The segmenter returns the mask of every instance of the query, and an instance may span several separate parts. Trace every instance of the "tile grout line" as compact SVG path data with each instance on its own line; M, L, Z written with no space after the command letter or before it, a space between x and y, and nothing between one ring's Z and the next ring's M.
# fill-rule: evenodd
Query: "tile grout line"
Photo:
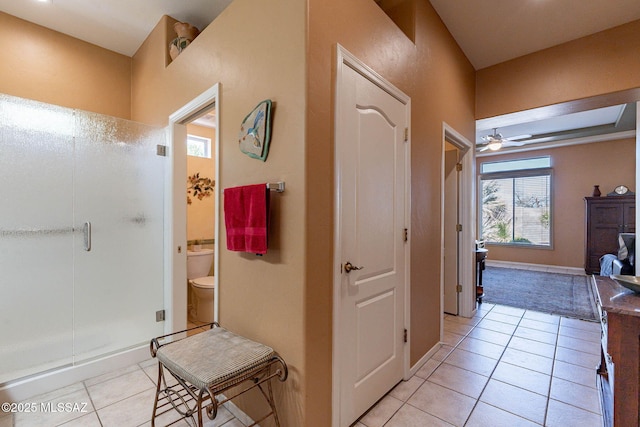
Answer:
M556 359L558 349L558 345L560 334L560 330L562 322L562 317L560 317L557 327L557 332L556 334L554 354L552 361L551 374L548 390L548 395L545 407L545 412L543 421L543 425L547 425L547 419L549 411L549 405L551 398L551 391L553 383Z
M480 322L474 324L470 330L464 334L462 339L455 344L450 352L441 360L437 364L430 374L425 378L423 380L423 384L428 381L428 378L443 364L446 359L459 345L471 332ZM400 410L404 405L408 405L414 408L423 412L423 410L412 405L408 402L411 398L419 389L422 385L416 389L408 396L406 400L402 401L402 405L397 409L393 413L389 418L382 426L383 427L387 425ZM370 410L369 410L355 423L359 422L367 427L360 419L364 417ZM428 413L429 415L442 420L444 422L448 422L432 414ZM483 315L481 321L493 308L493 307ZM392 388L389 393L394 389ZM443 317L443 323L444 321L444 315ZM386 394L385 397L388 395L390 394ZM372 408L376 406L374 405Z
M481 320L475 324L473 326L466 334L462 335L464 337L454 345L451 350L444 359L440 360L437 365L429 375L423 382L427 382L429 378L443 363L445 363L447 357L452 354L455 349L457 349L460 344L465 338L469 337L470 333L477 327L495 307L495 303L492 308L488 310L485 314L481 316ZM496 362L496 366L493 369L491 373L488 377L487 384L486 383L478 398L474 399L475 401L471 411L464 424L468 422L469 418L475 409L477 405L480 400L480 397L484 391L496 368L508 346L512 339L515 332L515 328L514 331L510 335L509 341L505 344L504 349L499 357ZM384 423L383 427L387 424L396 413L406 404L407 404L421 411L423 410L416 407L407 402L417 391L417 388L407 399L407 401L404 401L400 408L394 412L391 418ZM526 310L520 317L520 319L516 325L516 330L522 320ZM445 422L449 422L442 419L433 414L428 413L428 414ZM441 386L445 388L461 394L465 396L464 394L457 391L449 388L445 386ZM474 372L464 368L459 368L467 371ZM527 419L516 414L512 414L522 418ZM501 333L501 332L490 330L489 331ZM477 354L479 353L469 352L472 353ZM502 312L497 314L503 314ZM510 317L516 317L515 315ZM468 350L460 349L464 351ZM506 411L504 411L510 413L512 412ZM504 323L503 321L499 323ZM481 340L479 341L485 341ZM492 319L487 319L490 320ZM480 328L483 329L485 328ZM489 405L492 406L494 405ZM500 409L502 408L497 408Z
M87 392L94 408L99 421L102 427L103 424L100 418L98 411L123 402L128 399L141 394L148 391L149 389L142 390L138 392L115 401L108 404L100 408L97 408L93 401L89 392L88 387ZM153 386L152 388L156 387L155 381L150 378L141 366L140 367L138 362L134 365L130 365L137 367L138 370L141 370L145 377L150 380ZM113 377L108 380L102 381L91 386L101 384L114 379L122 377L122 376L131 374L136 372L136 370L132 370L131 372L127 372L124 374ZM87 387L84 381L82 380L83 386Z
M101 427L103 427L103 424L101 419L98 413L98 411L94 403L85 381L82 381L83 386L85 390L93 408L97 419Z
M552 399L551 396L551 388L554 376L553 374L555 366L557 352L558 348L566 348L559 345L559 340L561 336L560 330L562 326L576 330L582 330L579 328L575 328L568 325L563 325L562 322L563 319L572 319L572 318L559 315L555 315L559 320L557 326L557 330L556 337L554 345L555 349L554 350L554 355L552 359L552 368L550 378L549 391L548 396L546 396L547 400L545 408L545 420L543 425L545 425L547 421L548 411L549 404ZM601 416L602 414L595 413L592 411L561 400L553 399L554 400L577 409L583 411L589 412L596 415ZM497 408L517 416L524 419L528 419L522 416L505 410L501 408ZM580 383L575 383L570 380L563 380L573 383L577 385L584 385ZM588 320L578 319L577 320L588 322ZM573 338L582 341L587 341L582 339L578 338ZM527 311L536 311L534 310L525 310L525 315ZM548 322L539 321L539 322L546 323ZM582 352L581 353L589 354L590 353ZM571 362L565 362L568 363L573 365ZM583 367L579 365L575 365L575 366ZM523 387L513 386L516 387L521 388ZM522 318L524 320L524 314ZM536 320L534 319L528 319L531 320ZM557 377L561 380L562 378ZM544 355L540 357L545 357ZM503 363L508 363L507 361ZM529 369L528 367L524 369ZM523 389L529 391L531 390ZM576 350L574 351L580 351ZM562 335L563 336L567 335Z
M463 425L463 426L467 424L471 416L475 410L479 402L481 397L492 378L495 371L510 343L513 338L514 334L521 322L526 313L526 309L521 316L514 330L510 335L509 339L505 345L503 350L488 378L488 379L479 395L474 404L470 412ZM488 315L494 309L496 305L487 312ZM502 409L503 411L512 413L503 409ZM486 315L486 313L483 317L483 321ZM514 414L512 414L518 416L520 415ZM520 417L524 419L524 417Z
M562 322L562 316L560 322L558 326L558 334L556 342L556 352L554 353L554 357L552 367L552 371L551 382L549 388L549 397L547 403L547 411L545 415L545 426L546 424L546 418L548 414L548 406L550 401L552 400L551 395L551 387L554 379L553 370L555 366L557 351L559 347L564 348L569 348L559 346L558 343L560 336L559 330ZM602 407L600 400L597 402L601 412L600 413L596 413L588 409L557 399L552 399L565 405L603 417ZM577 385L581 386L588 387L583 384L568 380L558 377L558 379ZM582 353L586 353L578 350L574 350ZM573 365L581 367L583 366L571 364ZM573 328L572 329L580 330L578 328ZM572 328L567 325L565 327ZM586 319L581 321L587 321ZM564 362L570 364L570 362ZM586 341L581 339L580 339L582 341Z

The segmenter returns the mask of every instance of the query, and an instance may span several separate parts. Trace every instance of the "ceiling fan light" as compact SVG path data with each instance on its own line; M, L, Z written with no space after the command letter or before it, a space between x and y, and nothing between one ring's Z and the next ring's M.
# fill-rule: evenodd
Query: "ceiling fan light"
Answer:
M502 142L500 141L495 141L488 144L487 148L492 151L496 151L500 149L502 146Z

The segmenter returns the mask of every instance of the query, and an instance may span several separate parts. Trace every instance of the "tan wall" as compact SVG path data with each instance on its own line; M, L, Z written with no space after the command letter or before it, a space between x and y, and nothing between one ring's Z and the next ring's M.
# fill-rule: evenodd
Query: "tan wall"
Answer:
M133 58L133 84L132 115L135 120L164 126L170 114L216 83L220 81L220 100L218 112L220 123L220 189L241 185L282 180L286 182L286 192L272 195L272 217L269 253L263 257L228 251L223 243L220 248L219 280L220 284L220 320L222 325L233 331L271 346L283 356L290 368L290 377L285 384L276 386L276 398L283 426L305 426L304 403L307 380L303 355L305 342L303 304L304 291L305 193L304 169L305 163L304 129L305 125L305 3L298 0L236 0L202 32L178 58L165 67L166 30L173 21L168 18L162 20ZM245 116L261 101L268 98L275 102L271 148L267 162L252 159L240 152L237 141L240 125ZM251 397L239 403L253 417L258 417L251 404L255 399ZM226 236L222 218L221 241Z
M33 69L56 70L57 74L16 76L16 71L24 71L17 60L0 70L0 85L7 85L6 93L122 117L163 127L169 115L215 83L220 82L220 188L266 181L286 180L286 193L272 195L272 247L264 258L220 250L220 314L222 324L239 333L272 346L289 362L290 379L275 390L283 426L328 426L331 418L331 366L333 190L333 72L336 41L345 47L412 97L412 198L411 231L412 268L411 281L412 304L411 363L415 363L439 340L440 298L440 176L443 120L471 140L474 132L474 71L428 2L412 0L415 25L414 45L371 0L307 0L236 0L174 61L167 66L166 43L172 19L165 16L132 59L47 32L1 14L0 31L14 39L16 32L34 33L45 48L29 64ZM266 164L243 155L236 145L241 120L259 101L268 98L276 102L271 150ZM44 44L46 38L58 39L70 49ZM74 50L81 52L80 58L71 56Z
M482 162L488 162L550 155L553 169L552 182L553 193L552 210L553 249L530 249L511 246L488 245L490 260L496 260L584 268L585 228L585 208L584 197L592 195L594 185L599 185L603 196L612 191L617 185L625 184L633 190L635 183L635 138L571 146L521 153L482 157L477 159L478 171Z
M440 315L440 182L444 120L472 141L474 134L474 71L428 2L416 1L410 10L415 11L415 45L372 0L309 0L309 19L307 102L307 221L308 226L306 276L305 317L308 345L306 364L309 384L307 398L309 426L330 426L331 350L333 237L333 101L336 42L341 45L412 98L412 206L410 231L411 259L411 364L416 363L439 339Z
M477 71L476 114L477 119L490 117L543 106L588 98L631 89L640 88L640 36L640 20L602 32ZM637 94L634 98L616 101L622 103L639 99Z
M193 240L214 239L215 233L214 221L215 217L215 201L212 193L211 197L206 197L201 200L191 196L192 203L187 206L187 241ZM204 158L192 156L187 156L187 175L191 176L199 172L200 177L209 178L215 181L215 160L214 156L215 138L215 129L208 128L191 124L187 126L187 133L211 139L212 158Z
M2 64L0 68L0 93L31 99L56 105L99 113L126 119L130 119L131 75L131 58L96 46L0 12L0 50L2 54Z

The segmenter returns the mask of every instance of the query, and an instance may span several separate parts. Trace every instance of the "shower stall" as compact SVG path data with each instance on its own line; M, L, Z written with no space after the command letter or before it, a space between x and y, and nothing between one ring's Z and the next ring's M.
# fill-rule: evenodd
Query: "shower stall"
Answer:
M157 156L157 145L165 145L165 130L98 114L46 104L0 94L0 333L0 385L58 368L73 366L148 343L151 338L163 333L162 311L163 307L164 157Z

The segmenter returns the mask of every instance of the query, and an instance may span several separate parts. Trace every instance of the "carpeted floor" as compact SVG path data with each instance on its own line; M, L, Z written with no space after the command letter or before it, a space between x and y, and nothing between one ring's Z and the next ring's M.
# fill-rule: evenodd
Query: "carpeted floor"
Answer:
M498 267L487 266L483 274L484 297L483 302L499 304L581 319L588 320L596 320L596 312L595 303L589 281L589 276L562 274Z

